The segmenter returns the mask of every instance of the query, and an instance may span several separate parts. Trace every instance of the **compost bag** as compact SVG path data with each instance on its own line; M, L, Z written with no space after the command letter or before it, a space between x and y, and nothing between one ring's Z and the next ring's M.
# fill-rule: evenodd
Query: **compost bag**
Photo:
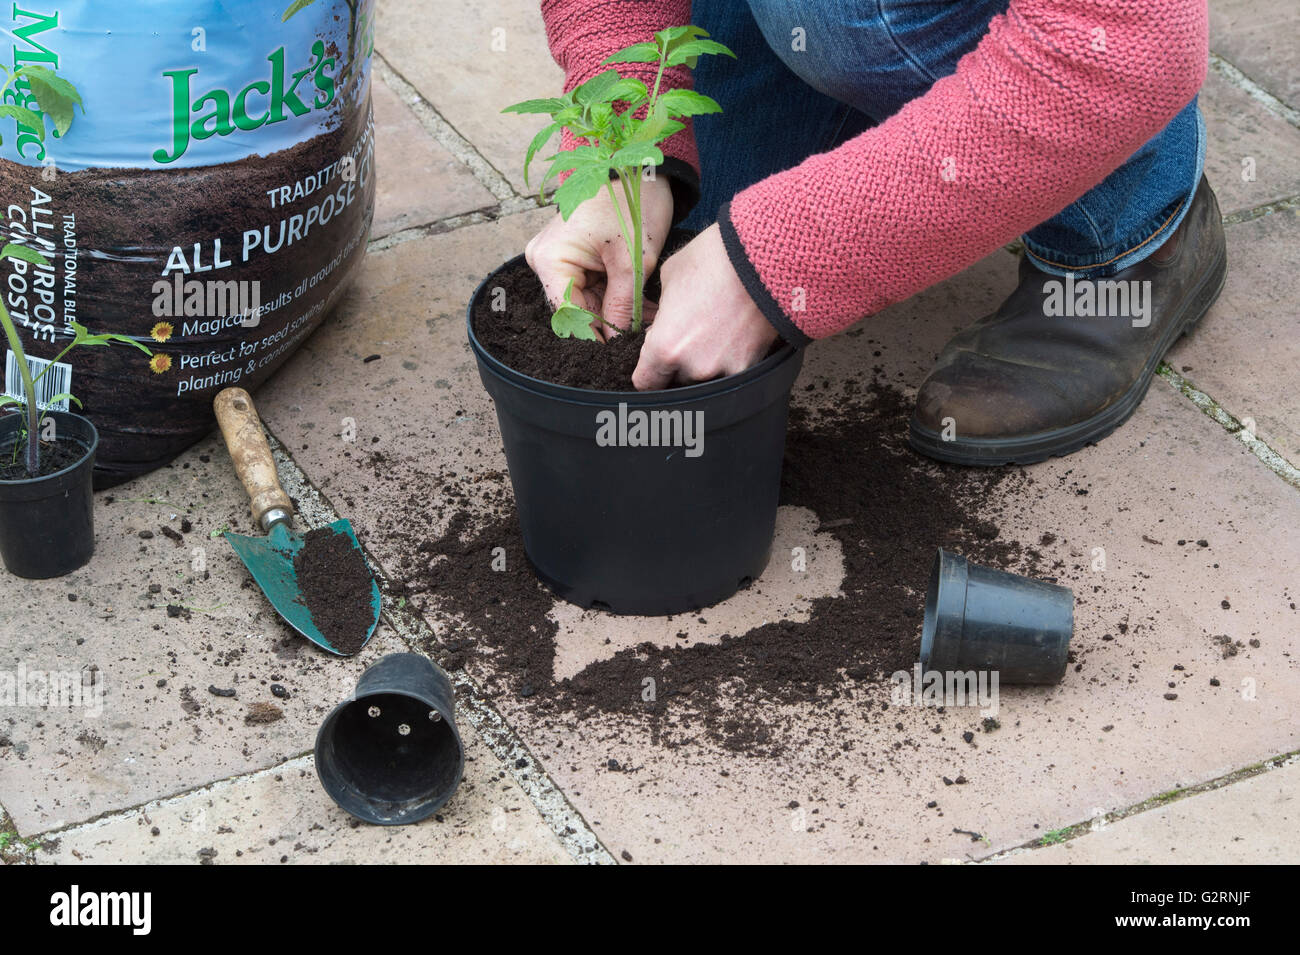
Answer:
M163 465L213 427L212 396L231 384L252 390L269 377L321 323L339 299L363 255L375 201L369 65L373 48L373 0L136 0L20 0L0 11L6 66L41 65L74 85L82 103L66 133L38 135L16 110L0 116L0 185L6 242L26 245L47 256L49 267L7 259L0 264L2 292L34 371L42 371L72 338L74 325L127 335L151 349L152 357L124 343L75 349L47 373L39 386L43 405L67 411L71 392L100 432L95 486L108 486ZM38 94L18 69L3 102L38 110ZM22 394L16 359L6 348L4 392Z

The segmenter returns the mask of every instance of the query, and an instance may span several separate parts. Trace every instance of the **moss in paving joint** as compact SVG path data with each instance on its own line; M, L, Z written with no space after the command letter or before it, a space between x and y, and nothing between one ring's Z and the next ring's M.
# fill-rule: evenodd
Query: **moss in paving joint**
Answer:
M1043 846L1058 844L1072 837L1073 831L1076 827L1070 827L1051 831L1046 834L1039 840L1039 844Z
M1261 104L1264 108L1296 128L1300 128L1300 112L1288 105L1252 79L1233 64L1212 50L1209 56L1209 67L1230 83Z
M1278 452L1258 437L1236 417L1226 410L1212 397L1196 388L1192 383L1175 371L1163 361L1156 372L1207 416L1218 423L1229 433L1236 437L1268 468L1293 487L1300 489L1300 471Z
M1279 212L1300 210L1300 195L1285 198L1251 208L1237 211L1223 217L1225 227L1250 221Z
M0 807L0 865L33 864L35 852L42 846L42 841L38 838L22 839L11 819L4 810Z
M1190 797L1222 788L1241 781L1300 761L1300 750L1295 750L1251 765L1200 784L1168 790L1132 806L1051 831L1034 840L980 861L989 862L1014 852L1062 844L1094 831L1100 825L1108 825L1153 809L1161 808Z

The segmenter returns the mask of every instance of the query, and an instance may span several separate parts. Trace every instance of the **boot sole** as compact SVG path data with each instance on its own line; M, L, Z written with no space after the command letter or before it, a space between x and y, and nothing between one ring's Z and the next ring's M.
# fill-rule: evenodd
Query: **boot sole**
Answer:
M1145 396L1163 358L1180 336L1190 334L1219 297L1226 281L1226 244L1195 290L1189 295L1180 318L1169 325L1158 348L1147 362L1135 383L1114 403L1088 419L1068 426L1021 437L985 439L980 438L944 440L939 433L918 425L913 418L909 428L909 444L920 453L944 462L973 466L990 466L1037 463L1052 457L1063 457L1106 437L1131 417Z

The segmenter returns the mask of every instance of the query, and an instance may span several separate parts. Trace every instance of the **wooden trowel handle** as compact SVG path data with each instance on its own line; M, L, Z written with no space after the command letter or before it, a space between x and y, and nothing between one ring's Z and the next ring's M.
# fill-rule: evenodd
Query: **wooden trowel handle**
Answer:
M253 516L261 527L267 529L263 519L270 510L279 509L293 515L292 502L281 486L272 454L251 396L243 388L226 388L217 394L214 400L214 410L237 474L249 495Z

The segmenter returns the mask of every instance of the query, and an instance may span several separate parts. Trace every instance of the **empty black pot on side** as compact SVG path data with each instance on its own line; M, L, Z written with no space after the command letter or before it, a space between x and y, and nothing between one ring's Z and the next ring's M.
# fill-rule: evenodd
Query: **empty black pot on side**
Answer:
M52 420L57 443L71 442L82 454L77 462L57 472L36 478L0 481L0 558L9 572L27 579L45 579L67 575L87 564L95 551L92 484L94 459L99 437L94 425L87 419L71 413L52 411L43 413L47 423ZM22 415L13 413L0 417L0 452L7 462L13 454L15 442L22 441ZM24 451L17 449L20 461Z
M422 655L405 653L385 656L367 669L358 682L354 697L336 706L319 729L315 747L315 768L324 789L341 808L366 822L385 825L413 824L433 814L451 798L460 783L464 765L463 749L456 725L453 689L446 674Z
M625 614L664 615L701 608L724 600L763 572L769 557L778 502L790 390L802 364L802 351L786 346L744 373L709 382L660 392L617 392L588 390L549 383L514 371L484 349L473 330L475 306L491 292L496 274L524 262L520 255L487 277L474 294L467 312L468 334L484 386L494 400L527 554L541 580L562 598L576 604ZM620 405L630 414L688 415L704 424L701 451L692 457L684 447L608 446L597 441L602 414L620 417Z
M940 549L934 563L925 608L920 662L926 671L997 671L1000 684L1058 684L1064 676L1073 626L1073 593L1068 588L968 563L965 559Z

